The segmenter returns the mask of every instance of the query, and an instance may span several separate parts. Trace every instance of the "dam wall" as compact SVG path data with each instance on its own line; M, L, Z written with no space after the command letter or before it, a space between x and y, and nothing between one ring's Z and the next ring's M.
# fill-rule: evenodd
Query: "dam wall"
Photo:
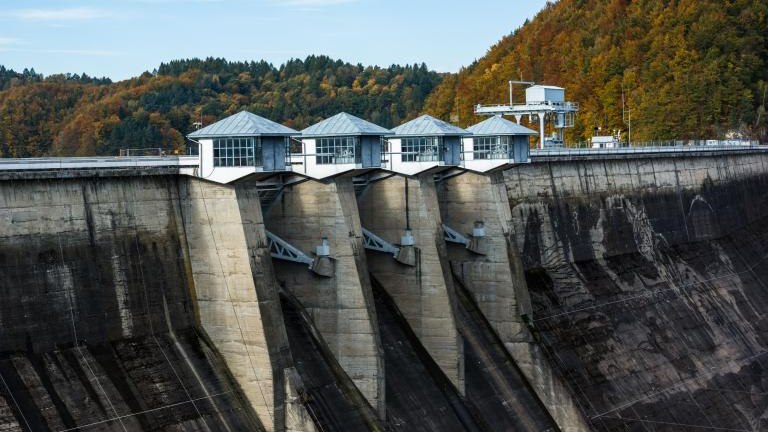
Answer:
M555 370L563 377L592 428L598 430L750 430L764 426L768 336L764 312L768 303L766 252L768 204L768 174L763 153L728 155L550 161L515 167L503 173L512 215L512 234L520 253L532 307L529 329Z
M535 391L535 397L539 398L555 421L565 431L587 430L587 426L567 387L550 365L545 356L533 339L525 323L525 317L531 316L531 305L520 254L513 236L512 216L502 171L487 174L468 172L442 180L438 187L439 205L442 222L470 238L476 222L483 222L485 237L474 239L477 244L472 247L483 253L477 253L462 245L449 244L447 248L451 268L454 274L469 292L480 310ZM507 401L506 407L514 406L513 401Z
M265 430L250 403L240 397L240 383L230 374L217 345L196 324L196 308L189 270L190 262L182 234L184 223L180 208L176 177L168 176L20 180L0 182L0 333L0 430L65 430L89 425L106 430L206 429L211 430Z
M372 176L359 195L360 181L346 174L324 182L291 177L263 216L259 181L248 179L224 185L160 170L141 171L14 174L0 180L0 425L0 430L263 430L267 431L360 430L754 430L767 426L768 273L768 160L760 153L734 153L558 159L546 158L489 174L455 171L453 176ZM272 259L267 229L310 256L325 237L331 252L320 267ZM399 243L408 225L416 245L397 257L364 248L363 227L391 243ZM472 239L471 248L445 242L442 223ZM483 221L485 237L471 237L477 221Z

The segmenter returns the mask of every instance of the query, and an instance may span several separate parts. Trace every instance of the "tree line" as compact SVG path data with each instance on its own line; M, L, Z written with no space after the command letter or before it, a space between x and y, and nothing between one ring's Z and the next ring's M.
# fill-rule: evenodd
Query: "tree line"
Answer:
M502 39L477 61L446 79L429 97L425 110L444 118L452 118L464 126L479 120L473 113L474 105L481 103L502 103L508 100L507 81L520 79L565 87L567 99L581 104L576 124L567 137L573 141L583 141L594 135L623 129L625 140L631 112L632 140L677 139L701 139L735 137L768 140L768 120L765 113L768 82L768 0L561 0L550 3L531 21Z
M184 136L194 130L196 121L206 125L244 109L299 130L326 117L345 111L386 127L393 127L420 114L426 98L444 77L423 64L382 67L352 64L322 56L312 56L302 59L293 59L279 66L264 61L232 62L219 58L174 60L160 65L157 69L134 78L114 83L107 79L74 74L43 76L29 69L18 73L0 66L0 157L22 157L52 155L114 155L122 148L164 148L183 153L186 144Z

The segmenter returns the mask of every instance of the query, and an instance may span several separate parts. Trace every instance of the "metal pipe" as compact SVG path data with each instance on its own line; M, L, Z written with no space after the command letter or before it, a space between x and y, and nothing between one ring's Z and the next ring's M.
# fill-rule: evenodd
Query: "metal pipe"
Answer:
M408 184L409 180L406 176L405 179L405 206L406 226L406 230L410 230L411 229L410 225L409 212L409 191Z

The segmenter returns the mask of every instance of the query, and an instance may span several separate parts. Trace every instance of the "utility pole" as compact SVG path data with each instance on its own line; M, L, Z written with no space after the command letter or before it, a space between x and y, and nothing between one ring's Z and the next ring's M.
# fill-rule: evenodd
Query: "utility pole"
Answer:
M631 105L625 102L625 97L624 88L622 82L622 116L624 123L628 125L628 146L630 147L632 146L631 135Z

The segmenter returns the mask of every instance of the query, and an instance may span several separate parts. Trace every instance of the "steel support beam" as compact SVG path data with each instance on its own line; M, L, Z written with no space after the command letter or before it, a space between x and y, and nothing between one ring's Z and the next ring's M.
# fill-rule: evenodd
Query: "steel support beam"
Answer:
M471 243L470 239L469 239L457 231L442 223L442 228L445 236L445 240L452 243L461 244L467 247L469 247Z
M392 254L394 258L399 254L400 248L390 243L366 229L362 228L363 237L364 243L364 247L367 249Z
M273 258L288 261L306 264L311 268L314 262L314 259L302 251L269 231L266 232L270 254Z

